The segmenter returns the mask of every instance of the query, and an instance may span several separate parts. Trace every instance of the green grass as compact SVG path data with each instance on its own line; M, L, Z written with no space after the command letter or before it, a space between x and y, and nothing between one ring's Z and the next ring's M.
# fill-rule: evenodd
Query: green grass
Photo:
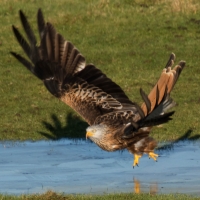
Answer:
M130 194L132 193L124 194L114 194L94 195L70 195L60 194L49 191L43 194L25 195L17 196L19 197L8 195L0 195L1 200L39 200L87 200L133 200L159 200L195 200L200 199L197 197L179 194L159 195L143 194L137 195L139 194Z
M177 138L184 134L190 129L193 135L199 134L200 127L199 118L200 108L199 110L200 100L199 90L200 82L199 58L200 46L200 4L198 0L176 0L173 4L173 0L153 0L149 1L141 0L127 0L123 1L117 0L110 1L106 0L90 1L66 0L52 1L32 1L20 0L10 1L2 0L0 11L1 23L0 38L0 82L1 86L0 93L1 98L0 107L1 120L0 127L0 140L36 140L49 138L56 139L64 137L84 137L87 124L82 121L74 111L49 94L41 82L31 74L9 54L9 51L22 52L11 31L11 25L14 24L22 31L18 13L19 8L24 10L35 30L37 29L36 22L36 14L38 7L42 7L46 20L51 22L60 33L68 40L74 43L76 46L86 58L88 63L93 63L122 87L129 97L134 101L141 103L139 92L140 86L147 92L149 92L152 84L156 82L172 51L177 55L177 61L186 59L187 65L171 95L178 105L175 109L174 120L160 128L154 128L152 135L159 140L172 140Z

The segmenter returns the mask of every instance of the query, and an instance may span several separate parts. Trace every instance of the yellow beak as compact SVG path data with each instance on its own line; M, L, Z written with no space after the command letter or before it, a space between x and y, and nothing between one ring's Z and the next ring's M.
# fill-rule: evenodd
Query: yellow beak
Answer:
M91 132L87 132L86 135L86 140L88 137L92 137L94 134Z

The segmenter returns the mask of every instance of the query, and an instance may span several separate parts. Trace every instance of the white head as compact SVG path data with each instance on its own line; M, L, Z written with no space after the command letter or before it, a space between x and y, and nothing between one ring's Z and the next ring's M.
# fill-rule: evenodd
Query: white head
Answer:
M89 138L93 141L95 142L96 140L100 140L105 133L105 126L103 125L91 125L93 126L89 126L86 130L86 139Z

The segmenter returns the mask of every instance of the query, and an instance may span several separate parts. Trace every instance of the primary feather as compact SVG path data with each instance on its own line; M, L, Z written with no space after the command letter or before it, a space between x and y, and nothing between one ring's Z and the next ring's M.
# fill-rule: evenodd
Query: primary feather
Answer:
M13 51L11 54L36 76L41 79L50 93L71 107L85 119L90 125L87 130L87 136L103 149L109 151L113 151L127 148L132 154L139 154L152 152L156 146L156 141L149 136L150 131L152 126L158 125L169 121L174 112L165 112L175 105L174 101L170 98L170 93L174 86L186 62L182 61L174 69L170 69L174 62L175 56L172 52L169 60L158 81L148 96L141 88L140 92L144 102L141 107L136 103L131 101L120 87L110 79L100 70L92 64L86 64L85 58L73 44L62 37L55 29L51 23L45 21L40 8L37 15L38 27L40 39L40 44L38 47L35 35L24 14L21 10L19 12L22 25L27 36L28 41L25 39L15 26L12 26L15 37L30 60L28 60Z

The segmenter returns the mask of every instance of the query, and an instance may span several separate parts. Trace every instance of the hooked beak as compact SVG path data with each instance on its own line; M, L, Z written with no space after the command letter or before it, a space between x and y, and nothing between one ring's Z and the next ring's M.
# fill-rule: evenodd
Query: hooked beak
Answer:
M88 137L92 137L94 134L91 132L87 132L86 135L86 140Z

